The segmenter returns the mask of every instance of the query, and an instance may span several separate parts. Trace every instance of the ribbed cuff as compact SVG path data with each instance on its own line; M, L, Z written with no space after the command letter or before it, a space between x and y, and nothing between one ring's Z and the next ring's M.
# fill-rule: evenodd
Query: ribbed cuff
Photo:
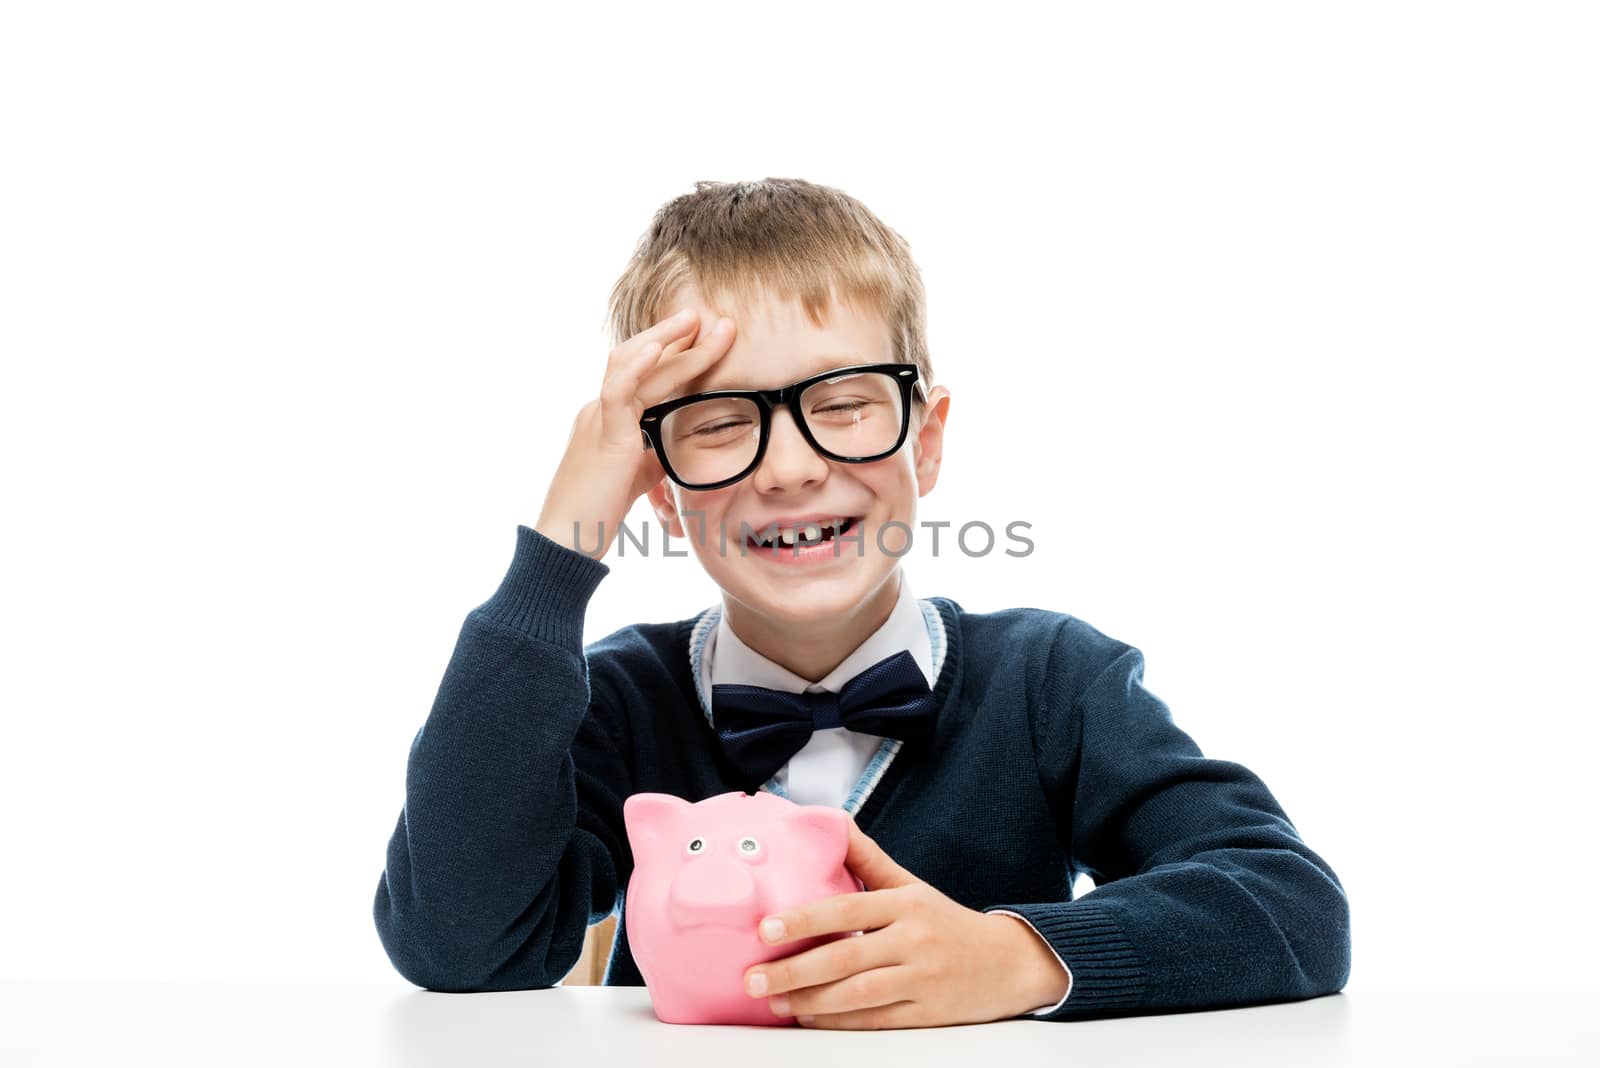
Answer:
M526 525L518 525L514 557L500 585L491 598L473 611L528 635L581 653L584 617L587 604L601 580L610 572L608 564L558 543Z
M1147 977L1146 964L1109 907L1086 897L1075 901L995 905L983 911L1012 911L1027 920L1054 949L1071 974L1071 986L1066 1000L1051 1012L1030 1017L1051 1020L1118 1012L1139 1007L1145 999Z

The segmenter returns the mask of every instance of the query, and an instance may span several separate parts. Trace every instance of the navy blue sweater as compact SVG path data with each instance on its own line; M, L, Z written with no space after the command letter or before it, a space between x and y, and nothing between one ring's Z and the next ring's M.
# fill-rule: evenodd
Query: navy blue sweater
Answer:
M1139 1014L1305 998L1338 991L1349 976L1348 900L1332 868L1305 844L1262 780L1240 764L1206 757L1142 682L1142 653L1067 614L1030 607L971 614L951 599L931 597L945 624L946 651L934 688L941 707L932 741L902 745L854 819L901 866L973 910L1008 908L1026 916L1066 962L1074 978L1069 998L1044 1021ZM495 594L466 617L430 713L410 747L405 799L373 905L378 934L396 969L413 984L444 992L552 987L575 966L588 927L621 910L632 863L621 807L632 792L664 792L693 802L732 790L756 791L722 757L691 676L688 640L696 618L630 625L583 646L583 613L608 566L520 525L512 563ZM643 985L620 921L604 984ZM1096 888L1074 900L1072 882L1087 872Z

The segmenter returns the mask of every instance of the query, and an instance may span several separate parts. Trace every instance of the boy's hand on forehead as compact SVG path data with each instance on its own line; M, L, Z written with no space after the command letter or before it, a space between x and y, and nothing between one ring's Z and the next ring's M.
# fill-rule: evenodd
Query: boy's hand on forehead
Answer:
M553 478L535 529L550 539L599 559L606 554L633 503L666 475L653 451L643 449L639 420L646 407L679 394L687 383L704 373L730 351L736 330L731 318L723 317L708 323L693 309L681 309L627 339L610 353L598 397L583 405L575 418L566 451Z
M803 1025L827 1029L870 1029L939 1026L1006 1019L1052 1004L1065 993L1069 979L1049 946L1026 925L1004 915L982 913L959 904L897 864L851 820L846 866L868 889L861 893L837 895L763 919L761 938L774 945L837 932L861 932L859 936L838 939L794 955L756 965L744 976L748 994L767 998L775 1015L796 1015ZM782 925L782 933L767 937L772 920Z
M692 392L691 384L704 377L731 348L731 342L738 329L731 317L702 315L690 309L683 309L693 316L691 329L667 341L655 366L641 383L640 394L641 402L640 413L648 406ZM679 355L697 347L704 348L708 340L723 340L716 336L719 322L727 333L727 344L718 351L714 346L704 353L705 358L691 365L675 358Z
M642 372L634 393L638 403L630 421L636 439L638 418L646 407L684 394L689 383L703 376L731 349L737 326L730 317L703 316L692 309L682 309L629 341L642 340L639 350L642 361ZM660 345L660 352L652 359L647 350ZM662 333L652 336L651 331L661 329ZM687 317L684 321L677 320L678 314Z

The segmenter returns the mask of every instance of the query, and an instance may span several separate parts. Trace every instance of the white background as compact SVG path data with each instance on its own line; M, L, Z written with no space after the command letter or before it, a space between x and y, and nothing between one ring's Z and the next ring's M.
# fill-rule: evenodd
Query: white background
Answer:
M918 519L1032 523L1031 557L913 553L905 566L918 595L949 595L973 612L1027 604L1072 613L1146 652L1147 682L1206 751L1261 773L1307 841L1335 866L1352 900L1354 964L1349 987L1596 989L1592 774L1597 756L1594 367L1600 273L1597 22L1588 4L980 5L938 14L925 5L402 5L398 4L12 4L0 16L0 440L3 464L0 978L372 979L399 983L373 930L371 902L404 795L404 766L468 611L491 594L511 556L517 523L533 523L577 408L599 389L605 298L654 209L701 179L809 178L856 195L908 239L926 280L935 377L953 391L942 474ZM693 558L616 559L587 616L589 640L632 621L684 618L718 597Z

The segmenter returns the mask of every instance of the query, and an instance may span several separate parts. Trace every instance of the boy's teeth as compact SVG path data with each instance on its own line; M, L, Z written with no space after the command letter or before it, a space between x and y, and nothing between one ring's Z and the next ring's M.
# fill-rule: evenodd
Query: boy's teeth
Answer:
M848 520L841 518L835 518L792 528L779 528L776 533L771 535L757 534L756 539L760 544L771 546L779 544L792 547L798 540L803 544L814 544L824 540L824 535L830 532L836 536Z

